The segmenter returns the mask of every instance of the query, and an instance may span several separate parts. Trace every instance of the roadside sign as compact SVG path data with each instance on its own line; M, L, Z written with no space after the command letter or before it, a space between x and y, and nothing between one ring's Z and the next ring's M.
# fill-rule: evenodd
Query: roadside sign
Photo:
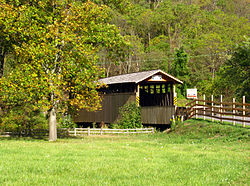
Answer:
M193 89L187 89L187 98L190 99L197 99L197 89L195 88Z

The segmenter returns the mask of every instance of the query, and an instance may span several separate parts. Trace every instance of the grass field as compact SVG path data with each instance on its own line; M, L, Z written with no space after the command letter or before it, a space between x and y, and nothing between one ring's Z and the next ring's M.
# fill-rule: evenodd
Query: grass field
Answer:
M75 139L60 139L56 142L51 143L43 140L24 138L18 139L0 138L0 185L226 185L230 184L235 185L249 185L249 181L250 158L249 129L216 124L209 122L189 120L182 126L177 128L176 131L168 134L164 133L158 133L150 135L113 136L91 137L87 137Z

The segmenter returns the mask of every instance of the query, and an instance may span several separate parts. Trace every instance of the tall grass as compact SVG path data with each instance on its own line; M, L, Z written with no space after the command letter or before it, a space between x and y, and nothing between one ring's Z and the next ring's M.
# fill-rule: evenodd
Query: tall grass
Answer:
M164 133L158 133L154 135L109 136L93 137L93 136L75 139L60 139L56 142L52 143L44 140L37 140L26 138L17 139L0 138L0 185L222 185L232 184L237 185L247 185L249 182L249 169L250 165L249 156L250 149L249 140L249 129L238 128L206 122L192 120L187 122L182 126L176 128L176 131L168 134Z

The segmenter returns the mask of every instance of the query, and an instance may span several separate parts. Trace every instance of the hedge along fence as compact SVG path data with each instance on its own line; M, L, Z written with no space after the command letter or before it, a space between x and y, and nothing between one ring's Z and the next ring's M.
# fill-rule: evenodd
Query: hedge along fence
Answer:
M221 94L220 101L214 101L213 98L213 94L211 97L211 101L205 99L205 95L204 95L202 101L201 99L197 99L187 104L187 119L189 119L195 116L196 120L200 114L202 116L205 121L206 117L211 117L213 122L215 118L216 119L219 119L222 124L224 119L232 122L234 126L236 123L242 122L243 126L244 128L247 122L250 124L250 108L249 110L250 104L245 103L245 96L243 96L243 102L241 103L237 103L235 102L235 98L233 98L233 102L223 102L223 98Z
M18 131L11 131L7 132L3 131L1 132L0 130L0 136L5 137L13 137L17 136L22 137L45 137L49 136L49 130L47 129L24 129L26 130ZM67 137L68 135L69 134L67 129L58 128L57 131L58 138L59 137Z
M147 128L127 129L118 129L98 128L76 128L72 129L60 128L56 130L59 137L77 136L92 135L96 135L115 134L150 134L150 133L154 134L154 128ZM21 134L14 131L12 132L4 132L0 133L1 136L7 136L5 137L12 136L30 136L39 137L48 136L49 132L47 129L34 129L28 132L27 134L27 132L23 130Z

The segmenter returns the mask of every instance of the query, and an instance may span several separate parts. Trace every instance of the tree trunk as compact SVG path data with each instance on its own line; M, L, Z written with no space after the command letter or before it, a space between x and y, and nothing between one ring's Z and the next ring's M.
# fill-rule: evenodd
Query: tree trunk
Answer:
M171 26L172 25L168 24L168 33L169 39L170 51L173 52L172 42L171 31Z
M56 141L57 137L57 133L56 122L56 112L54 106L49 112L49 141Z
M0 79L3 75L3 72L4 68L3 70L4 67L5 55L4 51L1 55L0 53Z
M148 47L150 44L151 37L150 32L148 32Z

